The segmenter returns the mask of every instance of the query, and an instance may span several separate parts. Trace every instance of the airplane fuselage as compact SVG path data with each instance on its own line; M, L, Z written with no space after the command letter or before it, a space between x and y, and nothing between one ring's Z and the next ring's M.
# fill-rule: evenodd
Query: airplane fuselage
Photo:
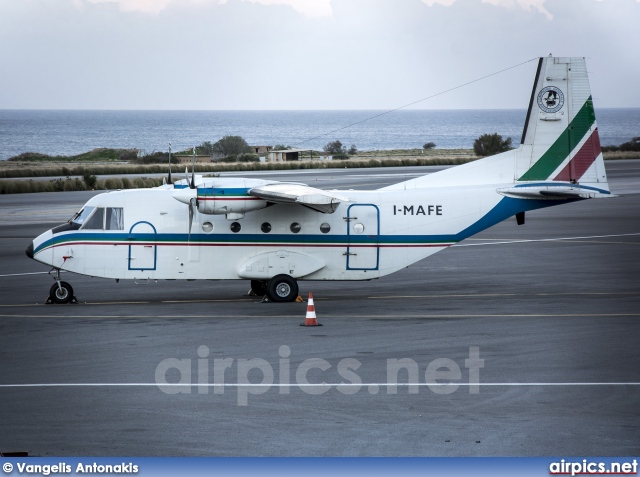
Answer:
M267 279L275 273L268 268L280 267L281 271L298 279L317 280L367 280L384 276L406 267L522 211L552 205L546 201L510 199L495 192L501 185L394 191L340 191L351 201L340 205L333 214L325 214L296 205L278 204L246 214L242 219L229 220L223 215L195 214L190 234L188 230L188 215L183 204L175 200L168 189L116 191L98 195L89 201L85 207L104 208L103 216L109 215L108 209L121 209L121 223L110 227L46 232L34 240L34 259L61 269L90 276L120 279ZM265 254L265 260L246 269L247 260ZM310 257L319 269L308 272L303 263Z

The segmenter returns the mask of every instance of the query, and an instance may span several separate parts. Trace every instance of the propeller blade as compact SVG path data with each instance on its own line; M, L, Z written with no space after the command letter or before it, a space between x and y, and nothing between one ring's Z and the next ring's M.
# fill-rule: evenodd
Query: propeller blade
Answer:
M193 150L192 169L192 174L190 186L191 189L195 189L196 188L195 183L195 163L196 149L194 145Z
M194 213L196 198L192 198L190 201L189 208L189 223L188 240L190 243L190 235L192 227L194 215Z

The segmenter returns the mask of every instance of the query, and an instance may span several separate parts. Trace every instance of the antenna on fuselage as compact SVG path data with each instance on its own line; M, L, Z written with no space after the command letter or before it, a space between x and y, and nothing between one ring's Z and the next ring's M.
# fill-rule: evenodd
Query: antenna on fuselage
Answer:
M171 162L171 142L168 143L169 151L169 169L168 178L167 180L168 184L172 184Z

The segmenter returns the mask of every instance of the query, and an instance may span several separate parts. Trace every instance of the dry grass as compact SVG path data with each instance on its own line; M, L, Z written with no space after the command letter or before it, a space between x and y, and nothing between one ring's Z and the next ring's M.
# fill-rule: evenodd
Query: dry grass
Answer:
M634 151L606 151L602 153L605 160L628 159L640 159L640 152Z
M0 178L16 178L61 177L53 180L0 180L0 194L84 190L88 190L86 183L80 178L73 178L69 176L81 176L86 173L94 175L114 175L167 173L167 166L160 164L143 165L113 162L105 163L88 162L80 164L50 161L32 162L0 161ZM228 163L196 164L195 170L199 173L233 171L281 170L310 169L383 167L444 165L458 165L478 159L471 149L407 149L399 150L363 151L347 160L319 161L310 161L306 160L280 163ZM96 188L108 190L159 186L162 182L162 178L134 178L120 177L97 181ZM603 153L606 160L617 159L640 159L640 152L612 151ZM175 178L182 178L185 165L173 165L172 170Z
M0 180L0 194L26 193L68 191L74 191L91 190L83 180L78 178L63 178L48 181L42 180ZM108 190L138 188L147 188L159 186L163 183L163 178L124 178L112 178L97 181L95 190Z

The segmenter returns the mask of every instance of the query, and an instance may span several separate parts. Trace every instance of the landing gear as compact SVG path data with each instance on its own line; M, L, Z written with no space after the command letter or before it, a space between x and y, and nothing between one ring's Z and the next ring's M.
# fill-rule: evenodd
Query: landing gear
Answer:
M274 277L267 283L267 287L266 294L269 299L274 302L294 302L298 295L299 288L296 280L290 276L282 274Z
M53 278L57 281L51 288L46 304L56 304L79 303L73 293L73 288L69 283L60 280L60 269L54 269L50 273L55 270L56 274Z
M251 280L250 285L251 283L251 291L257 296L264 297L267 293L267 283L266 281L256 280Z
M58 282L60 283L55 283L50 290L49 298L53 303L60 304L65 304L71 302L74 297L73 294L73 289L69 283L62 281Z

